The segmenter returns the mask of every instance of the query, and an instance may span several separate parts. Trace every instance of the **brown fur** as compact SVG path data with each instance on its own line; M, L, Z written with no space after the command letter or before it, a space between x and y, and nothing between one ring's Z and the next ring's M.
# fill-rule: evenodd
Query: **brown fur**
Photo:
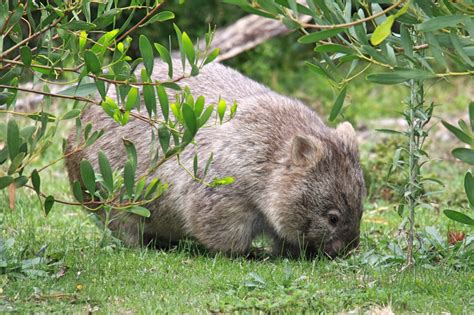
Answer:
M327 128L314 112L297 100L282 96L222 65L214 63L205 66L199 75L179 82L180 86L188 86L193 94L206 96L206 103L216 103L220 95L229 102L236 100L239 105L235 119L218 127L201 129L196 138L200 161L205 161L213 151L215 159L207 178L234 176L236 181L233 185L210 188L196 182L173 161L166 162L154 175L169 184L169 189L159 199L148 206L152 214L144 223L136 215L120 214L110 226L129 245L139 244L141 232L146 242L152 240L161 245L172 244L185 237L193 238L210 249L230 253L247 253L254 238L263 232L274 239L274 253L298 255L304 250L309 253L323 252L333 256L357 245L363 200L365 193L363 178L359 163L355 133L350 123L343 123L336 129ZM124 127L120 127L97 107L89 107L82 117L84 122L92 122L95 129L104 128L106 133L91 147L68 158L66 163L71 181L79 180L79 164L82 159L88 159L98 169L97 155L99 150L106 152L114 168L121 168L127 158L121 140L124 136L135 143L139 158L137 174L143 173L149 164L150 126L135 119ZM166 80L166 64L156 62L153 79ZM192 170L193 150L188 149L181 156L182 163ZM183 72L176 66L175 77L179 77ZM70 149L74 146L72 135L69 142Z

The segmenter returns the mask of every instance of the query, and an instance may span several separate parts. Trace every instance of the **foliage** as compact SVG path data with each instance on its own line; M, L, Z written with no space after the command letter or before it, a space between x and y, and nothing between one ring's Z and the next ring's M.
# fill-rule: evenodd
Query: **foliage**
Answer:
M11 204L14 205L15 190L22 187L32 189L42 201L44 212L48 214L55 203L84 206L90 210L105 210L107 219L111 210L116 209L147 217L151 214L143 205L159 197L167 186L157 178L152 178L155 170L168 160L176 158L179 163L179 154L190 145L195 145L193 140L199 129L223 122L235 115L237 104L228 107L224 99L218 105L208 104L202 96L194 98L188 89L181 89L176 83L184 78L197 75L202 67L217 58L218 50L210 50L213 32L206 33L199 50L188 35L173 23L184 74L178 77L173 75L173 60L171 56L171 40L161 43L152 42L142 34L137 40L131 36L135 30L146 25L156 27L174 18L174 13L162 9L164 1L132 1L130 5L120 5L118 1L109 0L98 3L88 1L78 2L59 1L49 4L30 2L13 6L8 1L0 3L0 115L9 117L3 146L0 150L0 189L9 189ZM126 125L131 118L149 123L152 142L150 147L151 165L142 175L137 173L138 158L133 142L129 139L122 140L129 157L122 170L113 169L105 152L98 153L99 170L95 170L89 161L83 160L80 164L81 181L73 182L73 192L77 202L65 201L44 192L42 181L44 171L59 161L92 145L103 135L103 130L93 130L90 123L83 126L79 117L86 106L99 106L120 125ZM52 143L59 140L56 136L64 121L72 119L76 122L76 146L69 149L63 139L63 154L46 165L32 167L35 160L46 153ZM19 91L43 96L41 107L33 112L25 112L15 108ZM168 81L158 81L152 76L155 59L158 55L168 66ZM209 186L225 185L233 182L232 178L205 180L206 173L201 179L196 177L198 165L196 155L193 178ZM51 103L54 98L69 100L73 106L55 115ZM139 58L129 57L131 44L138 42ZM68 88L58 91L49 89L52 84L67 84ZM145 15L135 25L131 22L138 11ZM25 78L31 80L33 87L20 85ZM116 98L108 97L114 90ZM45 83L41 90L34 87ZM124 15L128 16L125 21L119 19ZM206 171L212 159L206 162ZM209 120L215 114L216 120Z
M469 103L469 126L462 118L458 122L458 127L452 125L445 121L442 122L445 127L461 141L470 146L472 148L457 148L452 151L453 156L466 163L474 166L474 148L473 150L474 142L474 102ZM470 208L474 211L474 178L470 170L464 174L464 187ZM474 219L468 215L458 211L457 210L444 210L445 215L451 219L458 222L469 225L474 226Z
M401 170L405 177L405 182L396 189L400 192L401 200L398 210L401 215L407 207L409 228L407 252L407 264L412 266L415 218L415 209L423 206L421 199L426 195L423 187L426 182L439 180L425 177L421 174L423 165L431 161L423 146L429 130L427 127L433 113L434 105L425 101L424 81L431 79L444 79L454 76L474 74L474 63L472 59L473 31L474 19L472 18L473 8L467 4L444 1L436 7L423 0L398 1L393 4L382 5L377 2L355 1L307 1L307 7L294 1L268 1L224 0L226 2L238 5L246 11L267 17L279 19L290 28L304 33L297 42L313 45L316 56L308 65L316 74L326 78L333 87L338 90L329 119L334 120L339 116L343 108L345 96L350 88L350 82L365 73L371 66L376 65L387 71L372 73L365 78L370 82L388 85L403 84L408 88L405 109L402 114L409 127L403 132L388 130L383 131L406 136L406 144L395 151L394 160L394 170ZM299 14L310 15L314 21L307 23L299 19ZM399 160L402 151L407 152L408 158L406 162Z

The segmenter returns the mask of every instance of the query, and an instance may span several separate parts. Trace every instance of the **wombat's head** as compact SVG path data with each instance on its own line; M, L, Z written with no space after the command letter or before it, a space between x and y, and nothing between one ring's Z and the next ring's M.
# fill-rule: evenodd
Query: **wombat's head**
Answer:
M302 135L297 135L291 140L283 166L274 173L275 185L272 185L272 221L276 231L290 246L304 248L306 254L323 253L332 257L342 254L358 246L360 230L360 224L363 208L363 200L366 194L363 176L359 162L356 135L350 123L343 123L327 135L318 137Z

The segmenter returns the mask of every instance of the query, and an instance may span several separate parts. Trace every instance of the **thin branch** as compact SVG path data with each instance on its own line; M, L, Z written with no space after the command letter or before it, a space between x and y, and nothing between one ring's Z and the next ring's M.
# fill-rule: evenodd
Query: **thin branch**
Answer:
M86 75L91 78L113 84L123 85L138 86L147 86L145 85L154 86L158 86L164 83L169 83L171 82L176 83L188 77L183 75L170 81L161 82L157 81L153 82L135 82L127 80L115 80L90 73ZM82 72L75 68L63 68L51 66L41 65L35 64L30 66L26 66L23 62L7 59L2 59L0 56L0 63L12 64L28 68L35 68L47 70L56 71L60 73L63 72L71 72L79 74Z
M325 29L345 28L350 27L367 22L368 21L375 19L383 15L396 8L408 0L401 0L396 3L382 11L379 12L375 14L359 20L347 23L328 25L319 24L305 23L301 23L302 27L304 28Z
M20 47L26 43L30 42L33 39L37 37L50 29L54 28L60 22L61 22L65 15L61 17L55 21L51 24L50 24L39 31L29 36L15 45L11 47L5 51L1 54L0 55L0 59L2 59L10 53Z
M101 102L83 97L79 96L73 96L57 94L40 91L24 88L12 86L4 85L0 85L0 89L12 89L25 92L43 95L53 97L67 99L81 101L91 103L98 105L102 104L101 103Z
M125 38L132 32L134 31L141 26L144 22L157 13L158 9L166 2L164 1L155 6L151 11L136 24L128 30L117 39L117 42L119 42Z

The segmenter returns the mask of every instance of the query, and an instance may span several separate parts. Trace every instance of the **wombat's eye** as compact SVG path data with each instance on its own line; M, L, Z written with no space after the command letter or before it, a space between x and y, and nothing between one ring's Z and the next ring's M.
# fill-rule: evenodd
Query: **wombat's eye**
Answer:
M336 225L338 222L339 221L339 217L336 215L335 214L331 214L329 218L330 223L334 225Z

